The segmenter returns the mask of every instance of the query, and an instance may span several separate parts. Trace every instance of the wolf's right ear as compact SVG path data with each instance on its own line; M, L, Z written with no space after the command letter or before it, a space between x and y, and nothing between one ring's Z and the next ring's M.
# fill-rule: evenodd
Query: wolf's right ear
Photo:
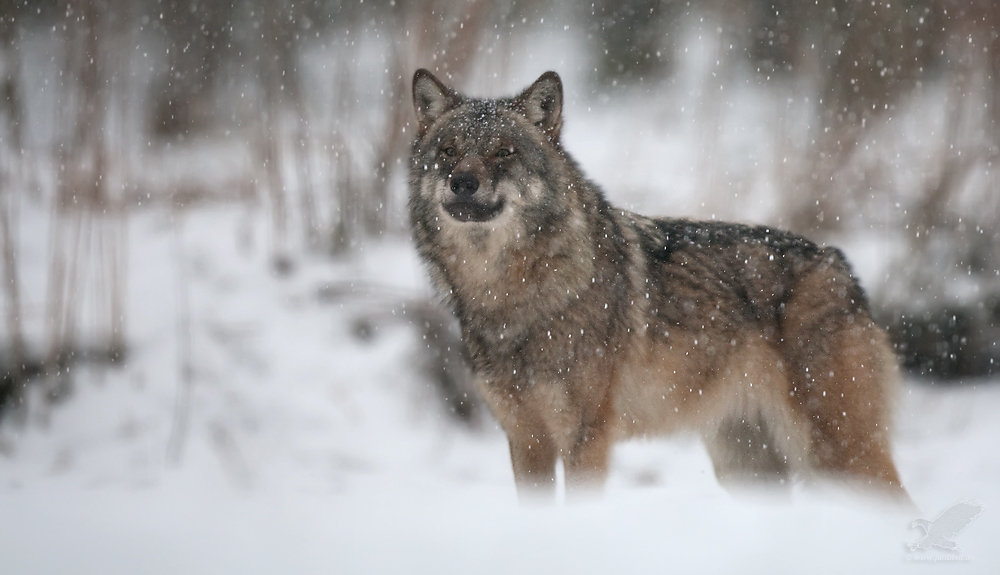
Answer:
M553 71L548 71L541 76L516 99L519 104L526 118L545 133L553 142L558 141L562 123L562 110L563 92L561 78Z
M426 69L418 69L415 73L413 79L413 100L418 124L421 132L425 131L435 120L458 103L459 98L456 92L447 87Z

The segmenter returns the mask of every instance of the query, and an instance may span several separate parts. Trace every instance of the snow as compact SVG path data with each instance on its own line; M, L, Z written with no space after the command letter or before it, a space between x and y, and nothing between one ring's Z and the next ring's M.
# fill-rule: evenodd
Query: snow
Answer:
M402 316L399 302L430 293L423 270L405 237L372 242L348 260L302 255L290 277L273 275L267 260L267 215L223 204L173 211L151 208L136 212L129 225L129 325L133 346L128 363L118 368L77 366L72 396L53 407L32 396L24 424L8 418L0 427L0 573L315 573L534 572L735 571L835 573L852 572L909 573L937 557L934 569L997 573L1000 557L991 543L1000 535L1000 520L992 507L1000 500L1000 419L1000 385L983 381L947 386L908 381L898 407L895 449L902 476L920 511L894 509L869 496L832 485L796 485L785 495L725 491L717 484L702 445L691 437L630 442L616 447L606 493L595 499L539 507L518 505L504 437L491 419L470 430L451 421L413 367L421 341ZM923 532L909 526L916 517L931 519L952 504L971 497L985 502L986 510L956 538L966 561L951 561L944 550L908 551ZM193 378L188 390L180 383L179 320L187 313ZM359 338L353 328L361 318L371 322L371 337ZM187 397L187 419L175 417L179 398Z
M1000 572L1000 480L1000 381L970 381L949 385L907 380L896 411L895 459L918 510L901 509L835 484L795 484L787 495L726 491L718 485L701 442L683 436L617 445L602 497L538 507L518 505L504 434L489 417L471 428L454 422L416 367L423 342L405 316L407 302L430 295L427 277L409 241L400 234L370 241L348 256L334 259L292 247L295 264L289 276L272 273L273 227L266 208L239 194L252 159L241 136L141 154L144 201L128 221L128 361L117 367L76 365L71 396L50 406L34 388L22 416L0 420L0 574L216 573L547 573L708 572L825 573ZM550 20L548 33L496 44L510 50L474 75L468 86L476 94L513 94L548 69L559 70L567 89L563 142L617 205L645 213L774 224L781 211L773 183L787 176L780 140L792 152L809 131L796 129L808 102L772 101L752 76L718 81L707 42L680 63L682 79L646 94L620 89L614 95L587 93L593 74L583 37ZM51 209L26 196L17 215L28 340L42 339ZM868 292L890 301L889 268L910 246L889 224L841 239ZM29 122L38 147L50 140L59 97L43 87L58 74L48 31L31 41ZM983 501L987 508L957 538L963 561L942 550L909 551L923 533L910 525L915 518L931 519L966 498ZM941 123L901 107L897 114L914 143L900 164L918 166L936 150L920 135ZM360 47L348 58L372 94L382 86L366 79L384 63ZM209 192L219 203L164 206L162 201L178 191ZM325 68L342 45L335 43L304 58L304 68ZM315 131L334 130L338 108L324 103ZM316 72L302 77L330 84L311 93L330 94L342 77ZM367 134L380 109L370 106L353 131ZM925 170L913 170L900 189L918 189ZM948 99L931 92L935 114L942 115Z

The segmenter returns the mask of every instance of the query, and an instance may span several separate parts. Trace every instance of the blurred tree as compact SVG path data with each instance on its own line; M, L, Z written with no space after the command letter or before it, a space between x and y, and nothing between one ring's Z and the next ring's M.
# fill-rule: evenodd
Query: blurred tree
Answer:
M114 56L129 53L123 48L131 22L128 0L65 0L61 12L62 26L66 33L63 43L64 68L67 79L61 90L59 132L56 136L54 153L59 169L54 200L53 229L46 309L48 395L55 400L65 394L68 384L64 367L80 356L117 361L125 354L124 311L124 245L125 225L124 194L126 175L122 175L121 137L109 127L121 123L120 79L128 61ZM82 326L88 333L80 335L82 317L91 314L98 318L96 324Z
M16 222L17 204L14 191L22 172L22 164L24 111L22 103L22 89L20 83L19 9L14 3L2 3L0 7L0 248L3 274L7 344L9 348L0 358L0 368L5 371L0 378L0 408L8 401L19 401L23 393L25 362L25 345L22 324L22 305L15 239L12 227Z
M153 93L151 120L152 133L157 137L173 139L204 130L216 123L220 111L215 105L216 90L224 72L226 63L234 58L232 32L238 16L237 2L211 2L192 0L148 0L139 4L142 15L152 23L152 27L163 34L167 42L167 70L157 81Z
M676 44L677 24L684 8L690 9L690 4L675 0L601 0L589 5L590 14L586 15L588 22L588 35L596 40L598 81L606 86L620 82L631 83L662 79L672 71L672 57Z
M789 217L793 227L801 231L835 229L847 220L842 191L859 187L848 177L856 148L865 135L883 119L892 115L898 103L916 88L934 65L941 38L940 9L936 0L867 1L845 0L818 0L804 3L791 0L751 0L753 38L748 52L758 71L764 75L798 79L798 86L810 86L811 94L807 94L816 105L806 157L800 158L798 176L790 179L790 187L784 191L793 204Z

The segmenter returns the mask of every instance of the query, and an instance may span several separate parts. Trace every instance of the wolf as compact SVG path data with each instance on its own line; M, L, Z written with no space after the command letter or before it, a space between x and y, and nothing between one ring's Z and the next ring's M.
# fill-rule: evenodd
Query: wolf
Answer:
M786 484L791 477L840 476L906 499L891 456L889 440L892 398L899 381L897 362L884 331L874 324L866 297L840 250L766 226L647 217L610 205L599 187L588 179L561 144L563 86L556 72L546 72L518 96L499 99L471 98L450 88L425 69L416 70L412 86L417 128L409 165L409 212L416 246L434 284L458 320L472 360L476 384L508 438L516 489L522 499L554 497L556 461L563 461L567 494L599 488L607 477L611 445L624 438L687 431L703 437L718 480L726 486L749 483Z

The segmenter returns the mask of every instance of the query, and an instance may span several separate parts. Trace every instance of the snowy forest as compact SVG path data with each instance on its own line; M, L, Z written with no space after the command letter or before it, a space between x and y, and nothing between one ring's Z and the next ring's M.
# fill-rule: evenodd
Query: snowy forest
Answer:
M781 552L776 571L840 572L866 564L897 573L917 566L904 547L920 534L905 521L835 492L794 491L791 506L736 499L718 486L697 438L636 442L616 450L605 504L523 512L516 507L506 441L477 395L455 321L433 293L412 245L406 210L407 157L415 130L410 79L423 66L465 94L513 95L547 70L557 70L565 85L563 144L615 205L645 214L773 225L843 249L892 338L906 376L895 429L901 475L926 519L961 499L981 498L988 508L960 537L968 568L986 573L1000 565L992 540L1000 530L988 507L997 502L1000 389L1000 25L1000 7L990 0L598 0L591 2L500 0L0 0L0 514L0 572L414 571L609 570L706 564L722 571ZM111 546L124 534L132 552ZM55 541L68 552L46 552Z

